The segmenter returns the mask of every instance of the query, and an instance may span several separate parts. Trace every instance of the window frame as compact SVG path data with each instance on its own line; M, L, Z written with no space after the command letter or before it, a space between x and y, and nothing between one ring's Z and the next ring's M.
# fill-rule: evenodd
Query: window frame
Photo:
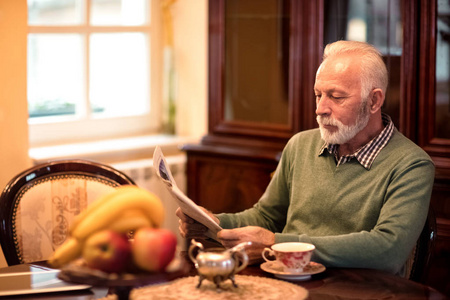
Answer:
M30 147L76 142L84 142L130 136L158 134L162 123L160 111L163 104L157 99L161 99L161 80L159 75L162 68L160 64L161 59L160 40L161 32L159 6L159 1L149 0L150 11L148 24L132 26L124 25L109 25L105 26L89 25L90 11L90 0L85 0L85 23L80 25L63 25L59 26L51 25L28 25L27 35L48 33L67 34L74 33L83 35L84 43L84 79L85 91L84 106L89 108L89 43L90 35L94 33L125 33L143 32L147 34L150 53L148 63L150 80L148 84L148 91L150 98L149 109L147 113L135 116L90 118L90 113L87 108L85 114L81 119L77 116L67 116L28 118Z

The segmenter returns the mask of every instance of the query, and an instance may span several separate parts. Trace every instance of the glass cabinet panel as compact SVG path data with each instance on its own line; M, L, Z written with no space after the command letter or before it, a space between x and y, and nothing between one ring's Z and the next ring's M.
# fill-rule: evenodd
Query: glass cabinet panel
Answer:
M435 135L438 138L450 139L450 1L440 0L437 3L437 21L436 50L436 107L435 116L436 120Z
M226 0L225 5L225 53L224 120L229 121L240 121L264 124L278 124L287 125L289 121L289 100L288 96L289 60L290 1L278 0Z
M399 126L400 110L400 79L402 47L403 39L402 32L403 28L401 14L401 0L324 0L324 45L339 40L351 40L367 42L374 45L383 54L389 73L389 84L383 109L383 111L390 115L397 127Z

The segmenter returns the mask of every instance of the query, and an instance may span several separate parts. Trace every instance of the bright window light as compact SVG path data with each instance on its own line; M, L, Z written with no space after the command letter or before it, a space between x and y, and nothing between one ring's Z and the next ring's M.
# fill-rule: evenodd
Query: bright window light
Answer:
M149 0L28 0L28 100L31 147L50 143L95 140L102 138L149 133L157 130L158 125L151 113L151 71L151 31L150 25L151 5Z

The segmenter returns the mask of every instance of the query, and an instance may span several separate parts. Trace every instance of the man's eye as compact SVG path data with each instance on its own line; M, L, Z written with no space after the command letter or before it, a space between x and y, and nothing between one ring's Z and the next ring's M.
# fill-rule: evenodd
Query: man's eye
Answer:
M343 97L337 96L331 95L330 94L330 98L338 100L341 99L345 98Z

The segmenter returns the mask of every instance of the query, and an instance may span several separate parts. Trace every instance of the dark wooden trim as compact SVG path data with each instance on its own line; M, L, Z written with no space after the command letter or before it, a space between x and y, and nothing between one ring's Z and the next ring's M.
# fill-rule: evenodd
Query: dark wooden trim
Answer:
M435 57L436 49L436 11L437 9L435 1L421 1L420 11L421 13L421 24L420 37L421 41L420 46L420 71L419 85L420 89L419 94L419 124L428 124L428 126L419 127L419 144L423 147L428 146L434 134L435 124L435 118L434 114L435 110L435 93L436 55Z
M422 25L421 23L420 37L421 41L420 46L420 63L419 94L419 124L427 124L430 126L423 126L418 128L419 132L418 141L422 147L426 147L429 143L434 131L435 125L434 126L435 96L435 71L436 73L435 60L436 45L435 34L436 29L435 26L435 18L436 12L435 1L421 1L420 9ZM433 98L433 102L429 100Z
M402 19L404 24L403 29L403 54L401 57L401 85L400 108L400 119L399 130L413 141L417 141L416 132L416 121L417 107L416 103L417 95L417 87L418 49L418 35L420 28L420 21L418 13L418 5L417 0L402 0Z
M301 62L296 64L296 67L300 69L299 81L293 82L292 87L298 94L298 98L295 102L299 103L299 110L295 110L294 118L299 119L298 131L317 127L315 110L316 108L314 90L315 77L317 69L322 61L323 47L323 29L324 7L323 0L317 1L295 1L298 15L297 19L299 31L301 35L300 39L300 47L293 54L301 57L297 59Z
M220 146L214 145L187 144L182 147L182 150L188 153L196 153L197 155L208 156L225 156L235 158L239 158L247 160L263 161L272 162L278 162L281 155L281 151L264 149L257 147L247 147Z
M224 0L209 0L209 19L208 36L209 40L208 47L208 63L209 73L208 71L209 88L208 92L209 106L208 110L209 114L209 132L214 132L218 123L222 122L223 104L223 89L224 51Z
M438 236L442 238L450 241L450 220L446 218L438 218L436 219L437 225Z

